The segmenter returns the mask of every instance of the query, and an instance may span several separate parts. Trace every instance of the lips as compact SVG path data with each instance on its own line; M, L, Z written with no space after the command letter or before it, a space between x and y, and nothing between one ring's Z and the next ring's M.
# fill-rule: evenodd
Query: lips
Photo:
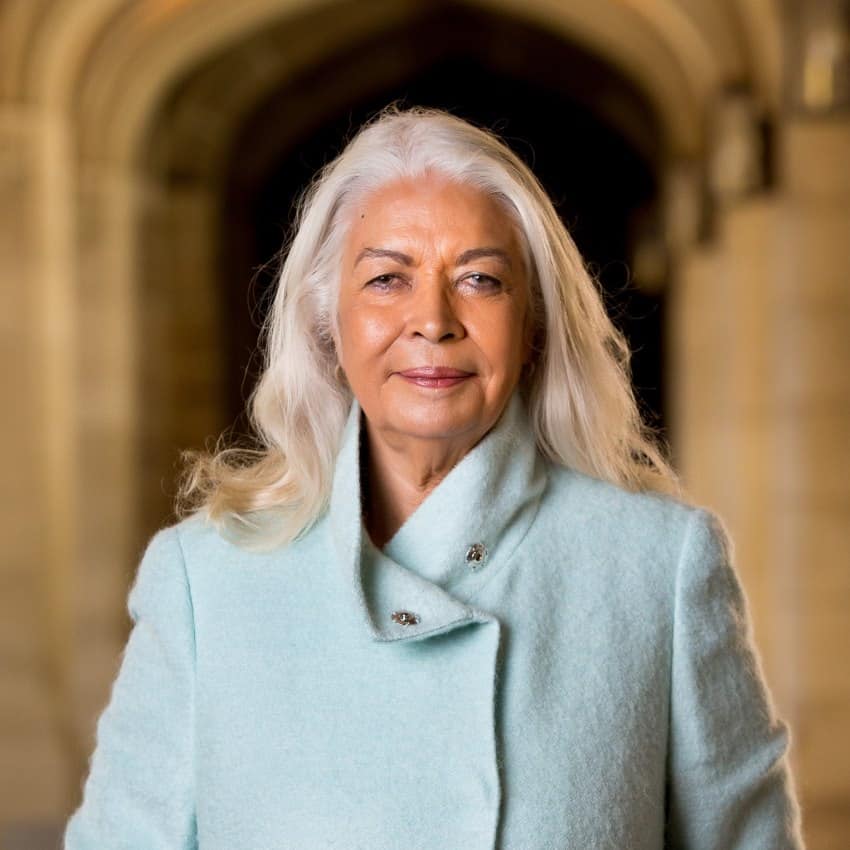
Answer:
M401 371L399 374L409 378L437 379L446 378L459 378L466 377L472 374L472 373L461 370L444 367L417 367L417 368Z
M430 391L445 390L462 384L471 377L473 373L447 367L423 366L398 372L398 376L408 383Z

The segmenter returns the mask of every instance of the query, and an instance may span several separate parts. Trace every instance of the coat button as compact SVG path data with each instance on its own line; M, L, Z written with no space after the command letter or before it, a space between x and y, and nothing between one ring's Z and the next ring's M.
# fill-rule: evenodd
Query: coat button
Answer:
M403 611L396 611L392 612L391 617L393 621L401 625L413 625L418 623L419 619L418 615L412 612L401 610Z
M467 550L466 555L466 561L474 570L481 565L486 557L487 551L485 545L482 543L478 542L470 545Z

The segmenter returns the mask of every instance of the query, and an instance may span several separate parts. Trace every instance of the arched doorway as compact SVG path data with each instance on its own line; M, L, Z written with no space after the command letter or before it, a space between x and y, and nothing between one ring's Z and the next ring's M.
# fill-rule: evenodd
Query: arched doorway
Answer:
M274 282L274 257L282 243L296 197L319 167L333 157L360 123L390 101L442 107L499 133L536 171L602 286L609 311L632 343L634 382L648 419L661 428L664 424L663 334L665 267L640 264L636 281L634 258L660 226L657 199L665 150L661 129L650 105L636 87L602 60L544 28L498 13L459 6L440 6L425 14L384 27L321 58L266 92L245 110L224 157L213 202L220 213L214 264L222 307L220 324L223 419L238 434L247 430L243 406L257 375L256 338ZM225 78L228 68L238 67L238 57L262 51L244 44L218 56L172 92L169 107L178 113L191 98L186 93ZM159 161L159 167L185 181L193 168L178 156L171 163ZM292 37L285 27L262 34L266 45Z
M232 422L252 328L226 309L228 293L247 314L251 273L278 245L291 191L337 150L345 131L393 96L447 105L507 135L539 171L554 118L585 115L614 131L649 178L650 210L626 216L651 249L659 174L683 176L685 210L696 199L724 86L742 83L755 108L777 111L782 54L779 4L630 4L601 0L553 4L545 0L477 0L467 5L366 0L356 2L191 0L182 2L11 3L16 19L2 31L4 149L11 158L3 206L15 237L6 242L5 271L21 286L9 287L5 302L18 321L7 328L27 354L19 382L48 415L20 415L15 501L44 504L44 517L27 532L13 513L10 564L25 565L50 591L33 595L32 631L40 637L40 673L15 675L10 694L49 693L53 715L18 741L56 741L43 764L68 763L68 771L35 770L16 784L37 789L45 811L58 794L77 795L92 720L102 703L127 626L123 603L142 539L171 513L168 487L178 449L196 445ZM691 218L674 202L667 224L684 266L675 270L676 290L687 297L680 372L673 394L697 414L677 425L677 443L715 469L693 476L733 480L738 502L763 503L765 491L787 501L768 472L701 438L716 424L704 411L731 420L757 383L692 380L718 360L734 362L747 341L765 351L773 327L734 308L755 292L773 293L777 279L796 297L794 264L783 261L789 221L809 220L804 256L828 256L822 206L790 211L766 199L727 223L732 242L715 250L691 243ZM765 563L766 587L773 594L778 570L797 576L797 566L836 558L833 550L814 557L816 540L838 552L838 523L810 528L792 506L760 523L740 519ZM793 136L794 184L833 188L838 167L819 178L817 166L842 160L821 155L824 126ZM586 212L564 214L587 258L623 282L622 259L637 273L634 251L604 254L583 235ZM471 64L489 71L477 79L490 104L478 114L455 101ZM548 93L535 115L544 140L506 104L525 105L513 89ZM822 370L783 337L783 357L800 363L807 388ZM828 438L798 439L793 410L782 410L792 447L833 445ZM419 85L438 65L448 69L449 95ZM789 529L798 550L784 542L763 546L759 536L778 525ZM563 210L577 190L575 181L550 189ZM597 176L595 197L604 205L615 174ZM733 336L708 319L730 315L742 319ZM615 234L604 206L590 232ZM26 627L14 617L28 606L12 602L8 618L16 635ZM232 200L240 226L229 231L222 218ZM797 669L779 643L776 670ZM752 441L771 429L753 418ZM819 469L838 470L826 449ZM45 775L53 776L54 797L43 792ZM663 284L664 262L648 263ZM828 740L830 723L811 725ZM796 318L791 295L782 316ZM582 53L597 57L595 65L580 65ZM809 455L781 455L801 466ZM447 32L446 21L456 21L459 37ZM18 816L20 795L6 804ZM770 596L760 609L781 608ZM836 146L846 139L836 121ZM657 110L660 133L645 100ZM262 199L250 186L278 197Z

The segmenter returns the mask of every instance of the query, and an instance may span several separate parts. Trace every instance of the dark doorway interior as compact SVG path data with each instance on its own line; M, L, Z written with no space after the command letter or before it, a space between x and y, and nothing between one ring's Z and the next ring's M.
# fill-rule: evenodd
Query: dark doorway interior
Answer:
M654 208L657 193L658 134L652 114L627 82L590 56L546 32L516 22L466 10L444 8L415 26L377 36L373 43L352 45L350 51L302 76L259 106L235 146L224 207L222 248L227 326L222 338L229 341L228 416L235 433L248 433L243 408L260 366L256 351L258 330L274 287L274 258L290 225L294 201L318 168L335 155L361 123L393 99L407 105L438 106L496 131L536 172L602 287L609 312L633 345L633 380L647 420L664 431L663 363L664 293L648 295L632 284L629 264L634 223Z

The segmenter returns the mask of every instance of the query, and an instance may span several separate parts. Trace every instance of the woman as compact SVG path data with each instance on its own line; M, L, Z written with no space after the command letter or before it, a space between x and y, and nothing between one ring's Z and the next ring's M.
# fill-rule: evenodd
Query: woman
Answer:
M194 511L151 538L127 603L134 625L109 704L102 714L82 804L66 827L65 850L122 847L218 850L381 848L688 848L692 850L801 848L799 809L788 765L789 728L775 713L752 639L747 603L730 559L726 535L714 515L676 499L676 479L639 420L628 377L628 353L556 212L530 170L494 136L440 110L389 108L370 122L320 174L300 205L296 232L286 253L265 339L266 365L250 408L262 448L195 456L182 493Z

